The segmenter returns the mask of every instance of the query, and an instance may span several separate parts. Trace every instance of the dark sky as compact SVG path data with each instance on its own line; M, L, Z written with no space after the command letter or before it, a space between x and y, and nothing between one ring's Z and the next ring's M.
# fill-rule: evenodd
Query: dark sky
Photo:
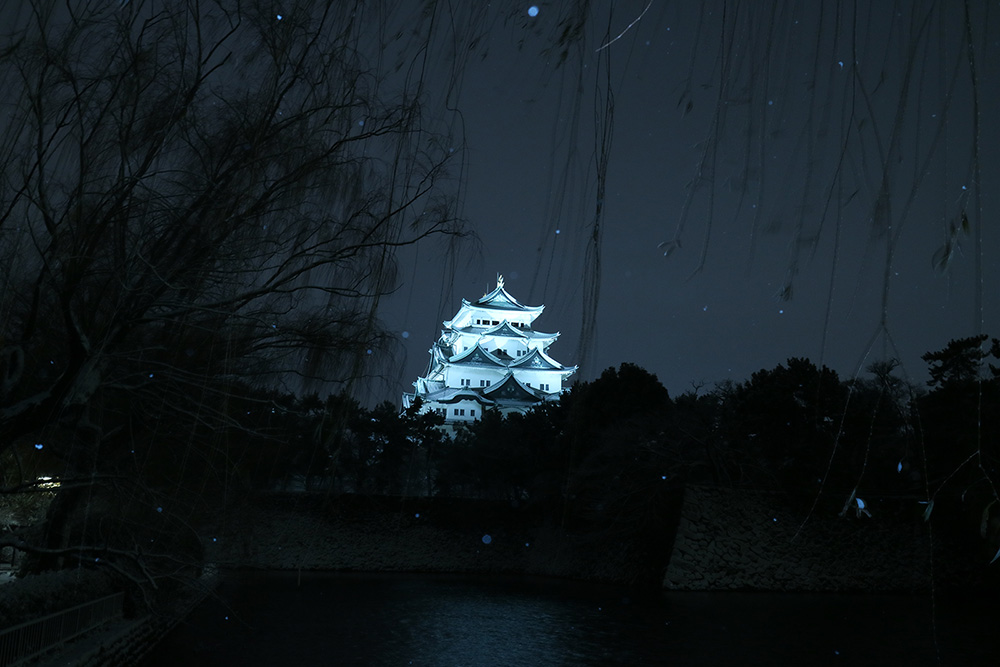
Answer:
M997 230L997 147L999 31L986 5L975 2L967 24L962 3L890 3L685 3L641 0L591 3L580 40L560 41L572 3L537 3L537 17L527 15L532 3L506 3L475 17L454 15L452 24L472 26L461 45L453 35L431 49L427 73L432 103L457 108L461 116L444 112L458 154L453 176L462 193L462 213L479 238L452 253L441 243L400 255L400 287L382 314L406 351L402 377L390 394L405 390L427 364L427 349L464 298L473 300L492 288L500 272L510 292L524 303L547 305L535 328L563 332L551 355L566 365L584 363L576 379L590 380L606 368L628 360L651 370L675 396L700 382L739 381L796 355L824 363L847 379L884 355L901 359L903 374L921 384L927 377L919 355L980 330L1000 337L1000 306L996 294L1000 234ZM596 305L594 335L581 336L587 303ZM594 230L600 176L607 178L597 235ZM603 135L608 167L603 173L595 167ZM600 275L597 299L584 279ZM973 138L978 95L978 155ZM469 54L457 69L452 51ZM972 30L973 57L969 59L967 28ZM609 87L613 95L613 115L606 101Z

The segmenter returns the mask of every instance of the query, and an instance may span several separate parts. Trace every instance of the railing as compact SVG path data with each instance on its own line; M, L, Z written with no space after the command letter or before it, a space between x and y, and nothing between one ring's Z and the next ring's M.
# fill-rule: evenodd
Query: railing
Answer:
M64 642L68 641L113 619L121 617L124 594L120 592L88 602L33 620L0 631L0 667L12 667L35 657Z

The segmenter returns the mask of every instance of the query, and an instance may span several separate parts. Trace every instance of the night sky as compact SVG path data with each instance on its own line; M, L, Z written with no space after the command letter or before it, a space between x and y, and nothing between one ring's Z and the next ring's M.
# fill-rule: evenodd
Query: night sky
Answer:
M451 35L429 50L424 75L460 157L452 171L465 217L478 237L455 246L431 243L400 254L399 288L381 314L404 348L402 376L385 398L397 398L426 367L428 348L464 298L478 299L503 273L508 291L525 304L547 306L535 328L563 333L550 354L566 365L582 365L574 379L590 380L607 368L629 360L656 374L673 395L729 378L739 381L794 356L807 357L849 378L885 356L901 359L901 374L921 385L927 378L921 354L980 331L999 337L997 197L998 102L996 4L971 3L968 22L962 3L903 3L895 14L887 3L685 3L640 1L591 3L580 40L560 40L574 9L559 3L512 3L450 16L464 42ZM584 306L596 304L589 336ZM585 278L599 276L598 294Z

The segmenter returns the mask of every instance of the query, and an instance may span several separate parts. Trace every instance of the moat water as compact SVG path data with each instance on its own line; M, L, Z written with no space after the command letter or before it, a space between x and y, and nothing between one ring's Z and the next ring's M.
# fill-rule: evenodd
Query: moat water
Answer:
M218 665L424 665L436 666L659 665L996 665L1000 649L1000 602L950 598L933 603L926 597L876 595L713 593L668 593L654 599L636 599L620 588L541 579L442 575L243 573L227 575L218 591L166 637L143 664L148 667Z

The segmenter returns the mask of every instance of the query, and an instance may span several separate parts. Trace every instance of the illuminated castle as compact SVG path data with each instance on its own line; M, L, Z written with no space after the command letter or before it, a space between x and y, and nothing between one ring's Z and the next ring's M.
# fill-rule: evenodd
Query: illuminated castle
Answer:
M421 412L434 411L443 415L449 424L473 421L489 409L496 409L503 413L520 412L545 401L557 399L565 381L578 367L565 367L545 352L560 334L534 331L530 325L542 312L545 306L524 306L504 289L503 276L498 276L496 289L472 303L464 299L458 313L449 321L444 322L441 336L429 351L431 357L427 373L414 382L414 392L403 395L403 409L409 408L418 396L422 401Z

